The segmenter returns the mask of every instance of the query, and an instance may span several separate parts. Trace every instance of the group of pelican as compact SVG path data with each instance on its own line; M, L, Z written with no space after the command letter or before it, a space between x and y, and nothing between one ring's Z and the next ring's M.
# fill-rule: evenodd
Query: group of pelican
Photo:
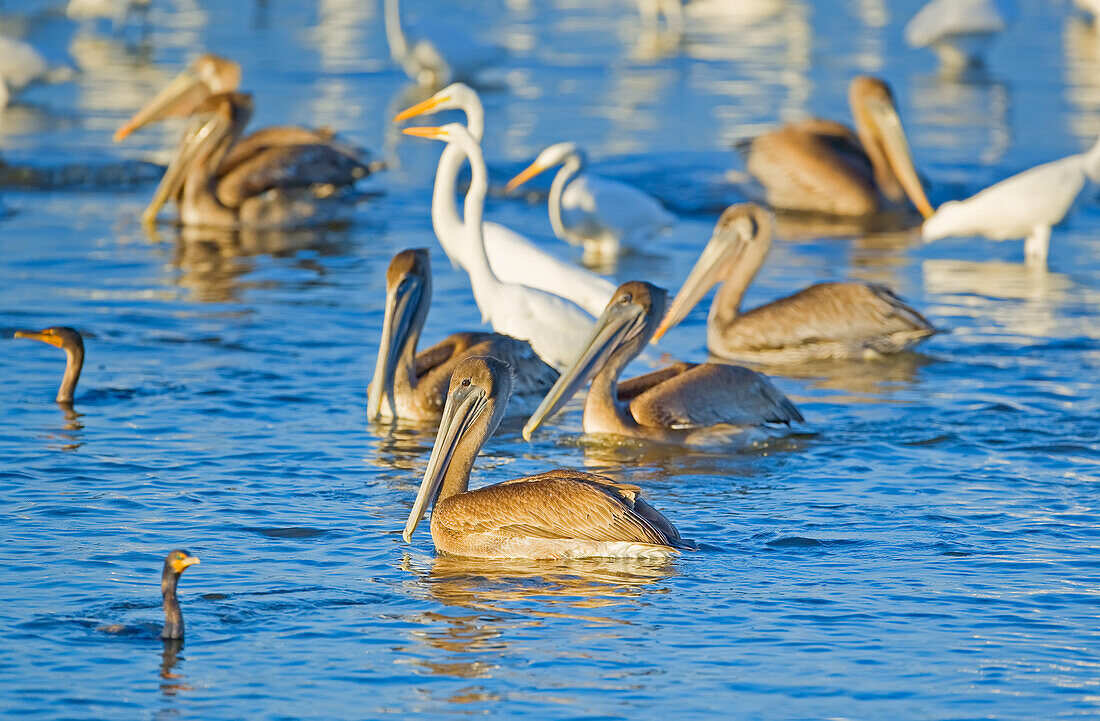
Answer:
M469 490L470 473L480 451L509 410L527 416L522 436L529 438L586 385L582 432L646 442L741 448L804 422L798 407L762 372L729 363L786 364L826 358L856 362L908 350L937 332L925 317L883 285L826 281L748 311L741 307L747 288L765 261L774 235L774 215L756 202L736 205L724 211L693 269L670 302L666 291L641 279L615 285L582 267L560 260L520 234L484 218L489 176L481 144L485 139L485 114L476 90L458 81L395 116L395 123L449 109L463 110L467 122L403 129L409 135L444 142L432 193L431 224L447 256L468 274L476 305L493 331L457 331L426 350L417 350L430 310L432 281L428 250L417 248L395 254L385 277L386 309L367 408L372 420L439 422L435 443L403 534L407 541L431 504L431 537L441 553L480 557L664 556L692 547L668 520L640 497L640 489L602 476L561 469ZM1009 179L969 199L932 207L915 164L892 91L880 78L858 77L851 82L849 98L855 128L824 119L798 121L740 144L747 167L776 211L863 218L889 213L920 218L926 240L963 233L1001 238L1025 236L1028 260L1045 260L1051 226L1060 220L1087 179L1100 175L1100 146ZM365 152L324 129L269 127L245 135L253 99L240 91L241 68L225 58L203 54L116 132L116 142L150 123L176 114L190 122L142 220L152 224L166 203L174 201L182 225L236 229L288 227L330 222L359 180L378 168ZM598 255L649 242L675 225L676 217L639 189L585 173L585 154L574 143L550 145L505 186L509 193L546 169L562 166L551 186L548 208L553 234ZM626 381L619 379L628 365L673 327L717 284L706 326L707 347L718 362L677 362ZM431 44L415 43L405 35L396 0L386 0L387 35L409 73L436 82L459 75ZM56 400L71 405L85 354L81 335L69 327L16 333L64 349L69 362ZM472 170L460 213L456 200L457 176L464 161Z

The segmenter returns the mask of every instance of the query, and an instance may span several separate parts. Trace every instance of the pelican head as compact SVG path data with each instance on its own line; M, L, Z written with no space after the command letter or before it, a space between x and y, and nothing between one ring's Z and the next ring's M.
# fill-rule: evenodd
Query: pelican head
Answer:
M431 114L446 110L463 110L467 115L469 123L482 108L480 98L476 92L466 84L459 82L450 85L434 94L429 98L404 110L394 117L393 122L397 123L420 115ZM475 133L473 127L470 132L479 138L480 133Z
M668 312L654 333L653 340L657 341L671 328L680 323L710 289L729 275L734 268L738 267L750 249L757 250L756 256L762 258L770 246L775 221L770 213L755 203L745 203L727 207L717 222L711 238L679 291L671 303Z
M900 202L903 192L926 219L933 212L915 168L911 152L897 109L892 91L885 81L871 76L858 76L852 80L849 89L849 100L859 138L873 164L876 184L887 198Z
M510 365L491 356L473 356L462 361L453 371L445 405L436 439L425 474L403 532L403 539L408 542L424 514L429 502L435 502L466 491L471 467L485 441L496 429L503 415L514 384L514 372Z
M114 135L114 141L119 142L134 131L148 124L172 115L190 116L206 98L215 94L235 92L240 87L241 69L238 63L213 54L203 54L193 61L149 102L125 123Z
M631 360L639 354L651 337L665 310L667 295L665 290L644 281L630 281L619 287L601 315L578 357L568 369L562 374L524 426L523 431L524 438L529 440L534 431L548 418L558 411L573 395L598 373L609 365L620 371Z
M192 121L180 144L155 193L154 198L143 214L142 223L148 227L154 223L157 215L168 199L176 196L183 185L190 170L196 163L205 163L219 150L226 151L232 141L239 136L252 117L253 107L251 95L233 92L212 95L198 105L193 114Z
M14 338L23 338L37 340L65 350L67 360L65 372L56 400L60 403L71 403L83 363L85 351L82 336L78 331L70 327L50 327L40 331L26 330L19 330L14 333Z
M544 149L530 165L509 181L505 188L505 192L510 192L532 178L549 169L565 163L572 159L576 159L583 163L583 153L574 142L562 142L550 146Z
M429 308L432 288L428 249L418 248L405 250L395 255L391 261L386 276L386 304L382 332L374 375L370 387L368 405L368 417L373 420L380 415L383 398L389 398L392 417L397 417L393 391L395 372L410 336L419 336Z

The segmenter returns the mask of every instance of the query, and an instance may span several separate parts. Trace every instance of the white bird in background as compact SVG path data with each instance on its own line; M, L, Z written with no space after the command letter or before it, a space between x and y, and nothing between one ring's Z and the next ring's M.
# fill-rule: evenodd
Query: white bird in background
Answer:
M132 11L137 10L147 14L152 0L70 0L66 8L66 15L73 20L84 21L90 21L102 18L111 20L113 30L118 33L125 25Z
M0 110L7 106L12 96L33 82L46 80L50 74L49 64L43 55L28 42L0 35Z
M987 46L994 36L1004 31L1008 24L1005 9L994 0L931 0L910 20L905 29L905 38L911 47L931 47L946 67L963 67L980 61Z
M1046 264L1052 227L1061 222L1088 180L1100 182L1100 139L1090 150L1035 167L999 182L963 201L950 201L942 205L922 225L922 236L925 242L953 236L983 236L992 240L1025 239L1025 259L1030 264Z
M465 154L471 165L471 180L464 204L465 225L470 263L468 271L475 300L485 321L489 322L494 330L521 340L527 340L542 359L560 369L570 364L585 343L594 325L594 319L575 304L563 298L523 284L502 282L493 272L486 254L482 228L484 201L488 187L488 174L480 146L461 123L452 123L439 128L405 128L404 133L453 143ZM539 267L532 267L528 271L532 277L540 273Z
M480 71L499 61L504 54L503 49L498 46L481 43L458 30L452 23L432 28L423 23L417 28L422 37L412 38L406 35L402 22L398 0L384 0L384 25L392 58L401 65L410 79L425 87L438 87L457 80L472 81Z
M612 283L588 270L566 262L542 250L527 238L498 223L483 222L484 249L494 274L504 283L522 283L570 300L594 316L600 315L616 289ZM456 205L455 192L458 174L465 157L461 149L453 144L446 147L440 159L433 192L432 209L433 228L449 258L468 271L471 263L469 244L465 240L465 230ZM467 117L467 129L476 142L482 138L484 129L484 110L478 94L467 85L456 83L445 88L430 98L402 112L395 117L395 122L421 115L452 109L463 110Z
M509 182L505 190L510 192L531 178L552 167L562 165L552 183L548 201L550 223L557 238L584 247L586 261L595 262L616 257L622 246L635 247L674 224L676 218L650 195L630 185L585 172L586 155L574 142L563 142L548 147L539 154L534 162Z
M1098 18L1100 18L1100 0L1074 0L1074 4L1080 9L1091 15L1094 21Z

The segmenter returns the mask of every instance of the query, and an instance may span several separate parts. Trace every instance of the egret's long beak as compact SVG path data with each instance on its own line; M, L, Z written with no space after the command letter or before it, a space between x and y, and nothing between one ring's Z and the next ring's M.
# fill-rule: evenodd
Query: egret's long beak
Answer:
M415 314L422 290L422 284L410 277L388 294L375 371L371 383L368 402L368 418L372 420L380 415L383 398L388 398L392 416L396 419L397 413L394 395L394 381L395 371Z
M878 131L882 149L891 168L908 197L925 219L931 216L933 211L916 170L909 145L900 118L894 105L880 98L870 98L865 101L866 108Z
M444 409L436 439L425 474L403 532L403 539L408 542L424 514L428 504L437 497L455 450L466 432L488 405L488 395L480 386L458 386L449 395Z
M18 330L14 334L14 338L20 338L37 340L51 345L56 347L61 348L63 344L62 339L46 331Z
M199 565L201 562L199 558L194 556L188 556L182 559L172 561L173 569L178 573L182 573L187 568L193 565Z
M433 139L445 139L442 128L436 127L408 127L401 130L404 134Z
M521 185L547 169L549 167L542 164L536 159L534 162L518 174L507 183L505 187L505 192L509 193Z
M555 413L604 366L612 354L646 322L645 309L633 304L623 306L613 301L599 319L577 360L562 374L523 427L523 437L529 441L533 433L544 421Z
M439 105L449 100L449 96L441 96L437 95L414 105L402 111L393 118L394 123L400 122L419 115L428 114L435 112Z
M190 115L194 110L210 93L209 88L188 68L179 74L148 103L130 118L113 136L114 142L119 142L136 130L152 122L169 115Z
M731 262L735 264L743 253L745 245L735 229L723 229L715 232L671 303L667 312L655 332L651 342L656 342L670 329L680 323L702 298L718 281L723 271Z
M231 127L230 121L220 113L216 113L192 129L183 140L175 157L165 172L157 188L153 199L142 215L142 224L147 227L154 225L159 211L170 198L176 195L183 183L194 161L210 148L222 140Z

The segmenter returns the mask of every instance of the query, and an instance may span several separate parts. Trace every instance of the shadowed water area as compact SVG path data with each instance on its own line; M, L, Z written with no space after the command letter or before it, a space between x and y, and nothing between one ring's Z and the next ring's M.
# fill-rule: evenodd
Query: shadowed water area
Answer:
M425 523L407 546L400 535L434 440L434 428L369 424L364 405L382 318L385 267L398 249L430 247L436 286L424 344L481 323L465 274L452 269L430 230L430 186L441 145L400 135L389 118L422 97L389 58L379 3L344 0L229 3L155 0L144 40L136 22L121 39L40 11L38 2L4 2L1 26L77 70L71 81L29 89L0 121L0 381L0 708L18 718L341 718L501 716L535 718L1084 718L1100 712L1100 492L1100 202L1090 186L1052 240L1049 273L1024 268L1021 243L958 239L923 246L914 232L874 232L783 217L769 260L746 298L749 308L825 279L885 282L945 330L914 353L879 362L815 364L770 372L808 418L797 434L742 453L701 453L583 439L578 401L527 443L511 420L488 443L472 479L475 486L557 467L582 468L634 484L700 548L667 562L475 562L436 557ZM497 186L550 142L578 140L599 172L643 186L683 217L675 230L621 261L613 275L678 289L726 204L740 199L732 141L809 114L848 120L846 84L858 72L889 78L933 203L966 196L1010 173L1087 148L1100 130L1100 36L1065 0L1021 0L1015 23L992 47L987 68L954 77L938 72L933 55L905 47L901 33L918 0L743 0L740 13L706 14L722 2L692 2L680 48L642 35L634 3L406 0L410 24L431 15L510 50L482 95L487 110L486 155ZM143 232L138 220L182 122L161 123L115 146L110 134L201 49L241 61L245 88L255 94L256 124L330 125L389 162L345 228L286 233ZM71 413L53 403L65 360L59 349L11 337L16 328L70 325L84 333L87 359ZM158 640L160 564L173 547L203 558L179 582L187 642L166 647ZM544 204L493 197L485 213L568 259L581 252L552 238ZM703 306L633 367L640 372L668 357L706 359Z

